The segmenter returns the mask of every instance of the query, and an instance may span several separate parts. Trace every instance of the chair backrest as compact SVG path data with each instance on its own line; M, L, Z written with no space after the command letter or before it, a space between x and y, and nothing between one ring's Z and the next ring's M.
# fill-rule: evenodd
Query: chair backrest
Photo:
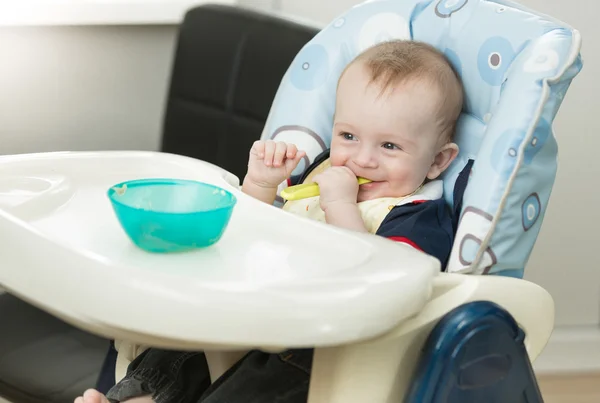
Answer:
M249 10L225 5L204 5L188 10L180 27L174 58L163 126L162 151L198 158L220 166L242 179L247 169L248 153L253 142L259 139L276 92L284 74L298 52L317 33L318 29Z
M448 271L481 274L498 274L521 277L540 228L555 177L557 166L557 146L552 130L552 122L571 82L582 67L579 33L561 22L527 9L515 3L502 0L370 0L351 9L329 24L299 52L286 73L275 98L263 136L295 143L308 153L307 163L330 145L337 82L342 70L360 52L380 42L391 39L412 39L430 43L445 53L460 73L464 83L466 97L457 132L460 155L443 176L445 199L452 204L455 180L471 158L474 162L462 204L461 219L448 267ZM306 165L302 163L294 174L300 174Z

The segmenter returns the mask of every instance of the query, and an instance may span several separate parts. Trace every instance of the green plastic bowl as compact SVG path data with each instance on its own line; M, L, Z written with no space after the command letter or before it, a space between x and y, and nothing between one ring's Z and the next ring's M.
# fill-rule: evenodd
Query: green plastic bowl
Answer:
M222 188L202 182L174 179L144 179L123 182L111 187L107 193L119 223L132 242L145 251L159 253L169 253L207 247L219 241L228 225L234 207L237 201L235 196Z

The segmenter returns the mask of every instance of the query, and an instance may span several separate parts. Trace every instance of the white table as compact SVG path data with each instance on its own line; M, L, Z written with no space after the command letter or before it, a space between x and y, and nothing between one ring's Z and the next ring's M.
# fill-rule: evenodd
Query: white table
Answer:
M421 310L431 296L432 280L439 271L439 261L409 247L373 235L351 232L296 216L260 202L239 191L237 178L215 166L186 157L150 152L77 152L9 156L0 158L0 254L4 263L0 266L0 286L77 326L106 337L165 347L244 349L258 347L268 349L309 346L328 346L355 342L382 335ZM234 193L238 199L231 221L222 239L214 246L191 253L164 255L146 253L133 245L120 227L106 195L108 187L125 180L156 176L198 180L220 186Z

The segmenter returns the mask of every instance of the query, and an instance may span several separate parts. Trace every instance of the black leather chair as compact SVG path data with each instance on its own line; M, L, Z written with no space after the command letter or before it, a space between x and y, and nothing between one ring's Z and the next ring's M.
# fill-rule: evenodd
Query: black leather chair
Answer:
M162 150L205 160L221 166L242 178L245 174L248 152L253 141L259 138L281 78L302 46L316 34L317 30L285 20L241 8L213 5L208 5L190 9L181 25L175 55L164 121ZM114 349L109 354L109 341L81 331L10 295L4 293L0 298L0 395L14 403L69 403L85 389L98 385L99 377L104 389L114 381Z
M259 138L281 79L298 52L317 33L316 29L264 14L244 9L225 6L210 5L194 8L188 12L181 27L172 74L164 122L162 149L167 152L185 155L209 161L230 171L242 179L246 171L249 150L253 142Z

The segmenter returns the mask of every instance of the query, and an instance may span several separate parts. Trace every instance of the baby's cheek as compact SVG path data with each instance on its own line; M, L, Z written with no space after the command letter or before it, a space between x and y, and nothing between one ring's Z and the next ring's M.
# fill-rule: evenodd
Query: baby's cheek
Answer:
M391 179L392 184L393 182L393 187L401 191L405 191L409 193L413 187L418 186L417 182L419 182L418 177L419 176L416 170L412 169L409 167L398 167L396 170L390 173Z
M401 183L406 181L410 177L412 169L408 164L402 164L398 163L393 166L388 167L388 175L393 182L399 182Z
M345 165L345 159L342 153L338 152L331 152L330 155L330 162L331 166L341 166Z
M431 165L429 160L422 159L418 159L413 162L408 170L409 175L418 181L423 180L427 174Z

